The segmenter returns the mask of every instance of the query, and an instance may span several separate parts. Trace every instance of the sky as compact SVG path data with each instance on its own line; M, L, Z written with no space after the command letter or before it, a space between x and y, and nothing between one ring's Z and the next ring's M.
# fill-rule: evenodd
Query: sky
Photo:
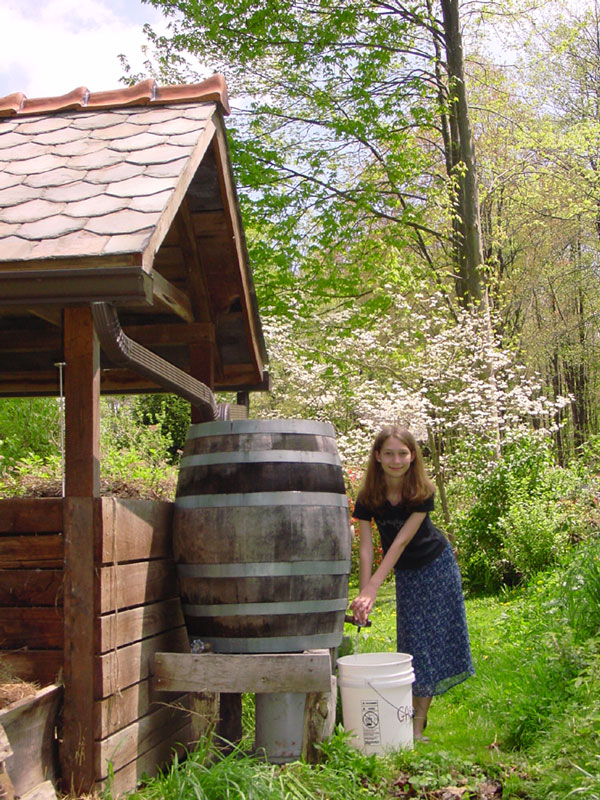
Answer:
M146 21L159 30L164 29L164 17L152 7L137 0L0 0L0 29L3 35L0 50L0 97L16 92L24 92L28 98L62 95L80 86L86 86L91 92L117 89L122 86L119 80L123 73L118 57L119 53L126 54L134 70L142 68L141 47L146 41L141 29Z

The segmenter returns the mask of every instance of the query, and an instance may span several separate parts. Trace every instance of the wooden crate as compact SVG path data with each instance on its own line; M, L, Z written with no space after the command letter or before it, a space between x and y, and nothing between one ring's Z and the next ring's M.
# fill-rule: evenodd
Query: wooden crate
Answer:
M132 790L143 775L152 775L178 751L194 744L217 712L217 696L176 692L158 697L152 690L150 670L155 651L189 652L189 644L181 610L175 569L171 553L172 503L111 498L69 501L37 499L0 500L0 626L3 631L0 656L20 678L45 684L54 682L62 667L67 646L70 652L71 670L76 669L78 655L91 665L90 695L76 700L83 713L93 721L93 746L88 749L95 788L103 788L112 772L112 792L118 794ZM78 518L92 520L93 563L92 598L87 599L94 618L85 630L74 630L63 620L63 579L69 572L69 583L77 582L76 548L66 547L74 563L64 564L63 529L66 524L78 525ZM80 514L91 501L92 515Z
M131 790L143 774L153 775L175 751L191 745L199 738L202 719L208 724L211 713L216 712L216 700L213 695L202 698L181 692L158 698L151 688L151 661L156 651L189 652L189 644L182 614L175 569L171 551L171 521L173 507L171 503L103 498L101 502L101 525L95 536L96 594L97 623L95 627L94 703L94 773L99 788L105 785L112 765L112 791L118 793Z
M2 633L0 641L0 658L22 680L37 682L43 686L55 682L62 668L63 654L63 571L64 546L63 527L63 500L55 498L0 499L0 629Z

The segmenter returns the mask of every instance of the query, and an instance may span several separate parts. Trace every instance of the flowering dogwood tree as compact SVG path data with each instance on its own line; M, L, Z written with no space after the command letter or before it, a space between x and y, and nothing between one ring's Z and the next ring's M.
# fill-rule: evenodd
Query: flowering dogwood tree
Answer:
M492 460L503 443L534 429L544 436L555 428L557 412L571 401L566 397L547 397L540 377L528 373L515 352L504 346L482 313L466 310L450 314L442 296L417 294L410 298L399 295L387 312L374 314L360 326L352 327L353 312L348 309L316 313L303 318L266 317L265 327L275 380L273 393L252 410L259 415L296 416L332 420L338 431L338 446L347 469L364 463L374 435L383 424L394 423L409 427L429 452L446 516L445 477L449 459L459 446L462 453L487 447Z

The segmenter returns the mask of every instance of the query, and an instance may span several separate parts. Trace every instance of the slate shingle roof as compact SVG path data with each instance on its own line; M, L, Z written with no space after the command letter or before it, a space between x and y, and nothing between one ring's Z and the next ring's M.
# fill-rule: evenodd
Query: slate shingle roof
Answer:
M62 96L29 99L19 92L0 99L0 396L56 393L56 363L62 361L61 310L67 305L96 302L114 303L124 328L159 355L187 372L213 368L216 389L241 391L261 383L266 355L222 117L230 111L224 77L218 75L194 85L160 87L150 80L125 89L93 93L82 87ZM102 354L103 392L154 391L157 387L143 377L117 368Z
M228 111L226 87L221 75L192 86L158 87L151 80L126 89L92 94L82 88L61 97L29 100L18 92L0 100L0 262L19 262L48 258L91 257L119 253L144 253L151 244L149 258L161 242L151 240L157 226L187 169L189 181L203 153L197 148L218 102L224 111Z

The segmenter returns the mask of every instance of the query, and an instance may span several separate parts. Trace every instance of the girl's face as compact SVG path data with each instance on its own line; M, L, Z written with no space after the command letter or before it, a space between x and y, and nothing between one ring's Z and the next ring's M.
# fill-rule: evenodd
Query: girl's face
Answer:
M385 475L394 478L402 477L409 469L415 455L407 445L395 436L390 436L383 444L380 451L375 453L375 457L380 464Z

